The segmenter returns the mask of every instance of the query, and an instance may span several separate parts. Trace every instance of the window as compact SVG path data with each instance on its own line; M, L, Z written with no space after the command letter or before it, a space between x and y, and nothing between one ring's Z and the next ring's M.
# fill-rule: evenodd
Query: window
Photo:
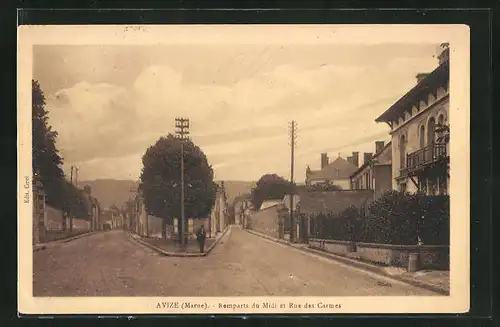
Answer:
M406 138L404 134L400 136L399 152L400 150L400 167L401 169L405 168L406 164Z
M419 178L419 189L421 193L426 194L427 194L427 178L421 177L423 178Z
M407 188L407 184L405 183L400 183L399 186L399 191L402 192L406 192Z
M438 123L439 125L443 125L444 123L444 115L442 114L441 113L438 119Z
M445 123L444 119L444 115L442 114L440 114L438 120L438 124L439 126L443 126ZM443 134L445 133L441 132L436 136L439 138L443 136L445 135Z
M447 177L445 176L441 176L438 178L439 190L439 194L442 195L446 195L447 193Z
M435 143L435 120L432 116L432 118L430 118L428 122L427 141L428 145L431 145Z
M436 177L432 177L428 179L428 195L436 195L437 191L437 179Z
M425 127L423 124L420 128L420 148L423 148L425 145Z

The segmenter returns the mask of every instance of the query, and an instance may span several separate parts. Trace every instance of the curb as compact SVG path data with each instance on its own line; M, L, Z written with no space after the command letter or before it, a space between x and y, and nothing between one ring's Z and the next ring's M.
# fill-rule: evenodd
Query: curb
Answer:
M208 255L221 240L227 233L230 229L231 225L228 225L223 231L217 239L208 247L204 253L170 252L165 251L143 240L139 237L137 238L133 236L131 232L128 232L129 241L138 243L155 251L164 256L175 257L203 257Z
M77 235L73 237L65 239L60 240L61 243L65 243L81 238L96 234L99 232L95 231L94 232L82 233L84 234ZM57 240L56 242L58 242Z
M450 295L449 291L441 287L417 280L396 275L392 275L384 271L381 267L348 258L311 247L297 247L286 241L278 239L250 230L244 229L248 233L273 241L277 243L284 244L303 252L316 254L327 258L335 260L354 267L372 272L382 276L386 277L418 287L444 295Z
M36 252L47 249L49 246L62 243L66 243L71 241L98 233L97 231L93 231L95 232L90 232L84 233L74 236L57 240L45 243L40 244L33 247L33 252Z
M44 245L35 245L37 246L33 246L33 252L36 252L41 251L46 249L46 246Z

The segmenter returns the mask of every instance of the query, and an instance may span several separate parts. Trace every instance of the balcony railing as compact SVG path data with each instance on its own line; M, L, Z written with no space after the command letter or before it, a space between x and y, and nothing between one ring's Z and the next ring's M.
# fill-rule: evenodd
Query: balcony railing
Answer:
M407 154L406 159L406 167L401 170L408 172L417 170L439 161L448 157L447 144L433 144L425 147L414 152Z

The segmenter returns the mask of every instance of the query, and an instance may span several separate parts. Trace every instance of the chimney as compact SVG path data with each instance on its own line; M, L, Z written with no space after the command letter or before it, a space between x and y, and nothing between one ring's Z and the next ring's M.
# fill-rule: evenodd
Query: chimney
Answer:
M321 169L322 169L327 166L329 162L328 162L329 160L327 154L328 153L322 153L321 156Z
M353 164L357 167L359 167L359 152L353 152L352 159Z
M376 149L375 153L377 154L382 151L382 148L383 150L385 144L384 143L386 142L382 141L376 141L375 144L375 149Z
M423 79L429 75L429 73L420 73L416 75L417 83L420 83Z
M348 156L346 159L347 161L348 162L352 164L353 164L353 157L352 156Z
M364 153L364 164L368 163L371 158L372 158L373 154L371 153Z

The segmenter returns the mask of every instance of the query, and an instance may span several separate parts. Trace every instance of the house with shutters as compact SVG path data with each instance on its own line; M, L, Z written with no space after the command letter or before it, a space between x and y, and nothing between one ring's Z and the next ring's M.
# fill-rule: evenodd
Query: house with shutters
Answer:
M352 156L345 159L339 156L335 160L330 163L327 153L321 153L321 169L314 171L307 167L305 184L308 186L320 183L329 182L338 186L342 189L351 189L350 176L358 169L359 157L359 153L354 151Z
M437 126L448 126L449 104L449 49L447 44L442 43L438 66L431 73L417 74L417 84L381 115L377 118L375 122L383 122L388 124L391 129L390 134L392 138L392 188L398 190L412 192L421 192L429 195L444 194L449 194L449 152L448 139Z

